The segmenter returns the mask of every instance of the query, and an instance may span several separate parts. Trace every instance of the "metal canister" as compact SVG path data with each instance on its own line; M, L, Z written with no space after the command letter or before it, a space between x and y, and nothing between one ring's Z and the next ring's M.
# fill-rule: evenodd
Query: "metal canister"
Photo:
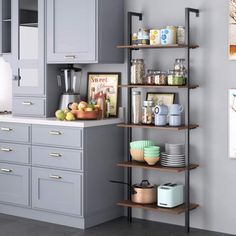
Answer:
M177 42L177 27L175 26L167 26L166 28L170 30L170 32L171 44L176 44Z
M133 124L137 124L141 123L141 92L139 91L133 91L132 94L132 122Z

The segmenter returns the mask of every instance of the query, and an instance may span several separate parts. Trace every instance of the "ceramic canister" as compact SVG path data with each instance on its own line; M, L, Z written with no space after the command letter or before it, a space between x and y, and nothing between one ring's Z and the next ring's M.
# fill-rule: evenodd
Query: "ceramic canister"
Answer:
M173 35L177 33L174 32L174 30L170 29L165 28L167 29L162 29L161 32L161 43L162 45L166 45L175 44L176 42L176 36Z
M170 115L169 118L169 125L172 126L181 126L181 115Z
M167 115L155 115L155 125L158 126L166 126L167 124Z
M161 30L156 29L152 29L151 31L150 29L150 45L160 45L161 43Z

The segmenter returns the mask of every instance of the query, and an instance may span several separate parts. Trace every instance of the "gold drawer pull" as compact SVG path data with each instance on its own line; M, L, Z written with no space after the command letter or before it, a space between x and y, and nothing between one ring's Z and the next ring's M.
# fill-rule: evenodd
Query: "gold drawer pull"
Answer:
M55 157L58 158L62 156L62 154L58 153L51 153L49 154L51 157Z
M58 179L56 180L63 178L61 176L55 175L51 175L50 178L54 179Z
M63 134L59 131L50 131L49 134L54 135L60 135Z
M3 172L7 172L8 173L13 171L10 169L2 168L1 171Z
M26 105L30 106L34 104L31 102L22 102L22 105Z
M1 148L1 151L8 152L14 151L10 148Z
M65 59L76 59L78 57L75 55L65 55Z
M1 126L1 130L4 131L12 131L13 129L12 128L2 127Z

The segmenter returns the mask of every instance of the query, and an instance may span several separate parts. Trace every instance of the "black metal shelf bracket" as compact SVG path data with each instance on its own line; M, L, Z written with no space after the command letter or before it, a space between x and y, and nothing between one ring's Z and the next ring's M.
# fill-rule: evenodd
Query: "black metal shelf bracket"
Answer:
M195 13L197 18L198 17L200 12L198 9L190 8L185 8L185 30L186 28L185 35L187 48L186 51L187 71L187 78L188 82L187 83L188 87L187 92L187 102L185 112L185 122L188 127L191 121L190 112L190 86L191 82L190 63L190 15L191 13ZM188 167L185 173L185 202L186 206L185 219L185 229L186 233L190 233L190 172ZM186 147L185 154L186 152L186 166L189 167L190 163L190 129L186 130L186 135L185 139Z
M138 17L139 21L142 21L143 17L142 13L130 12L128 12L128 45L131 45L132 41L132 35L133 17ZM131 85L131 68L132 54L132 50L128 48L127 53L127 61L128 59L127 68L127 83ZM132 99L131 95L132 91L132 88L128 88L127 91L127 105L128 123L131 123L131 111ZM132 140L132 129L128 128L126 132L127 132L127 148L126 153L128 162L129 161L131 161L130 151L129 148L129 144ZM132 184L132 168L127 168L127 176L128 182L131 186ZM129 223L130 222L132 222L132 208L127 208L127 214ZM129 188L127 190L127 196L128 200L131 200L131 192Z

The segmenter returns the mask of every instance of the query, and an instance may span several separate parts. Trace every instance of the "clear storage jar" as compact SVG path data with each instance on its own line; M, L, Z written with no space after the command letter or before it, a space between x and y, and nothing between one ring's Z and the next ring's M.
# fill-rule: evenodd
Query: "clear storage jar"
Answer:
M143 102L142 113L142 123L145 124L149 125L153 123L154 113L153 114L154 102L152 101L145 101Z
M132 60L131 73L131 84L144 84L145 72L145 67L144 60L142 59L134 59Z
M141 92L139 91L133 91L132 94L132 122L134 124L140 124L141 122Z

